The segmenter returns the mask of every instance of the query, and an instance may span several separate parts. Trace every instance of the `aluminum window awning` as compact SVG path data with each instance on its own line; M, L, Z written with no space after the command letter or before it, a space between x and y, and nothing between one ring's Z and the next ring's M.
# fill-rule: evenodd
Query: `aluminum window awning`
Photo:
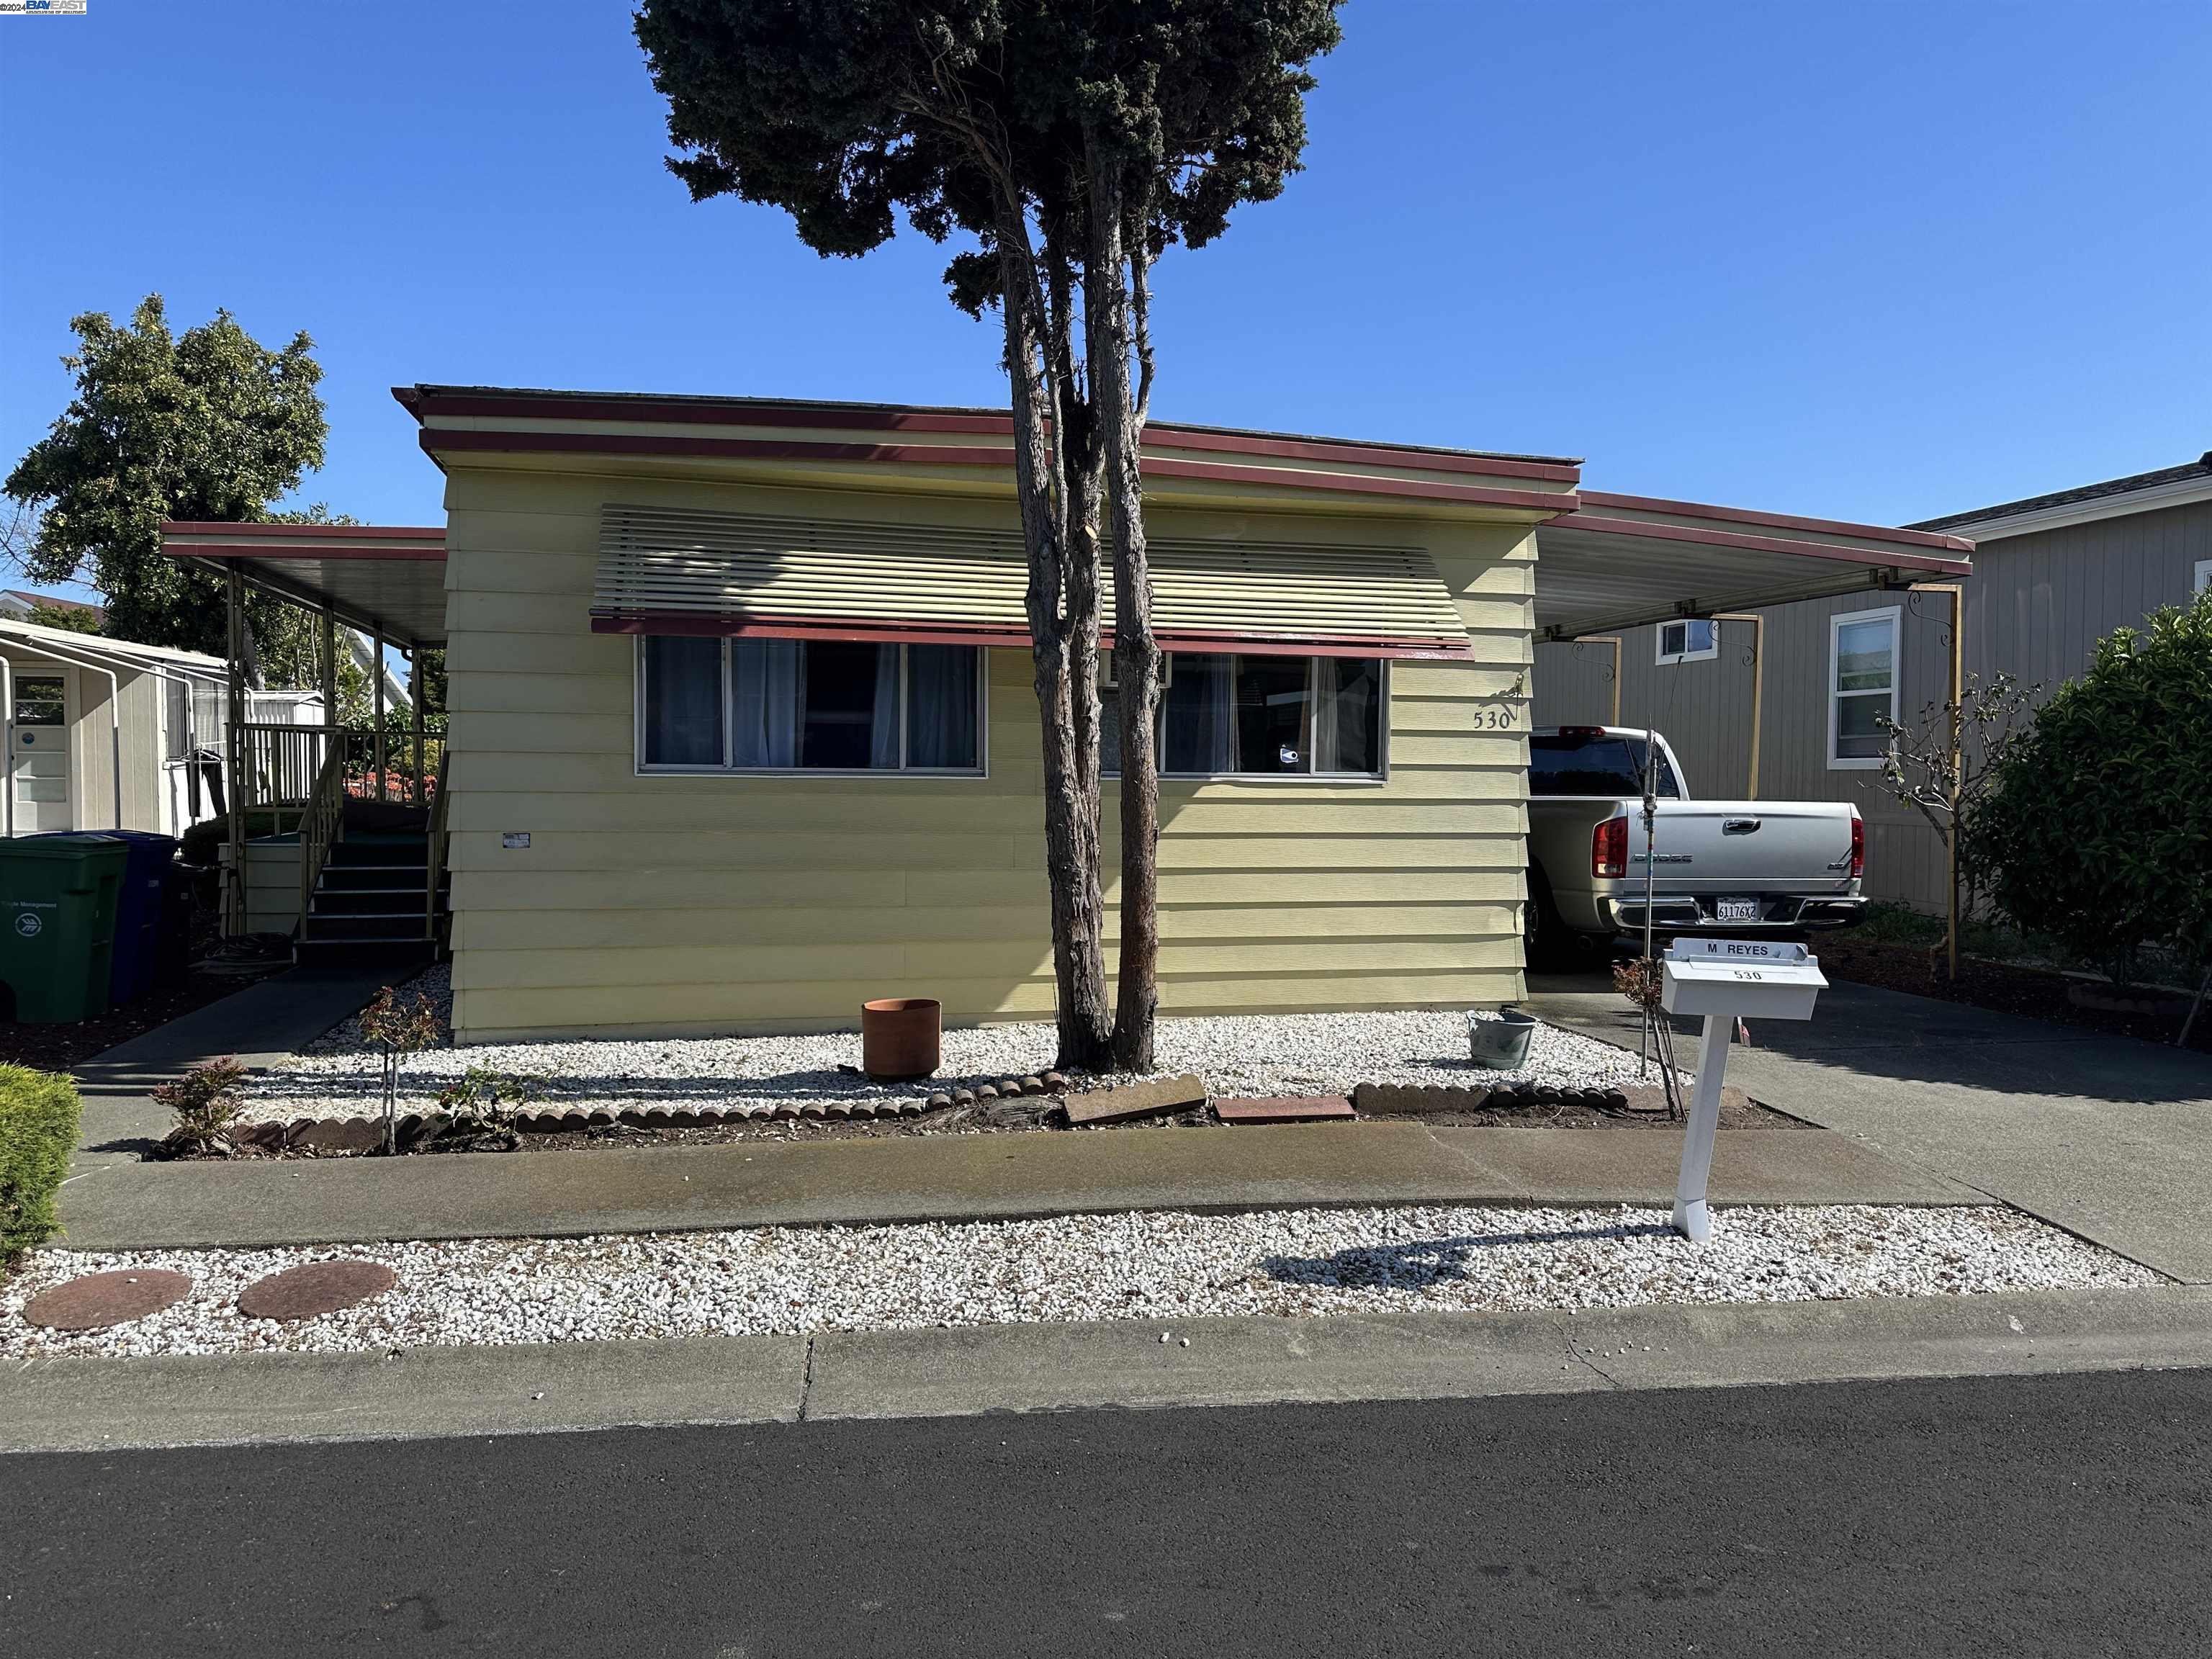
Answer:
M779 518L612 504L604 510L592 624L596 632L1027 646L1026 560L1017 531ZM1160 540L1150 543L1155 634L1168 648L1347 656L1465 657L1472 649L1458 611L1427 552L1416 548ZM1113 609L1110 580L1102 598L1103 627L1110 636Z

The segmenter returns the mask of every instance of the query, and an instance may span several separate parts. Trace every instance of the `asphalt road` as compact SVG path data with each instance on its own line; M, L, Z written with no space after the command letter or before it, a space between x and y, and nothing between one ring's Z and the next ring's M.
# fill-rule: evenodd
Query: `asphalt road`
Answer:
M2212 1370L1372 1405L836 1423L0 1459L8 1534L0 1564L0 1653L49 1656L423 1654L694 1656L1201 1654L2177 1655L2212 1650Z

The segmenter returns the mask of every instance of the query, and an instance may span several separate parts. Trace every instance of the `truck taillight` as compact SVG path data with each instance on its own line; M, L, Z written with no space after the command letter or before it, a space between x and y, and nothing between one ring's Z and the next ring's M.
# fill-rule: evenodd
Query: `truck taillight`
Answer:
M1863 878L1864 864L1864 828L1863 819L1854 811L1850 822L1850 873L1852 880Z
M1616 816L1597 825L1594 830L1592 849L1592 875L1599 878L1622 878L1627 874L1628 820L1625 816Z

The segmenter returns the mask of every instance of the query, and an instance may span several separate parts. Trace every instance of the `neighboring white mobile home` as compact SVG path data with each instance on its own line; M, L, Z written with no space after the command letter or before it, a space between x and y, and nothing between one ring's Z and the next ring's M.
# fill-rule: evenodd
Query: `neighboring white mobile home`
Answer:
M121 828L177 836L193 823L220 814L228 669L219 658L0 619L0 704L5 711L4 778L0 783L0 829L7 835Z

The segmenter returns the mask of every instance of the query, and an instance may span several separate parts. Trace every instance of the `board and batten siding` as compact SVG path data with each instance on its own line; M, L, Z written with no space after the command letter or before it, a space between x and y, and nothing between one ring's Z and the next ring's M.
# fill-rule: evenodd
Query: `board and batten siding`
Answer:
M1973 556L1974 573L1965 583L1965 671L1985 680L2001 671L2050 689L2086 671L2098 641L2121 626L2139 625L2152 609L2190 601L2197 560L2212 558L2212 504L2193 504L1984 542ZM1767 799L1833 799L1854 803L1867 823L1866 894L1936 912L1944 908L1947 875L1941 840L1922 816L1882 792L1875 773L1827 766L1829 621L1839 614L1898 607L1900 642L1899 720L1907 723L1948 696L1949 596L1940 592L1870 592L1768 608L1759 795ZM1713 799L1739 797L1747 780L1752 682L1750 623L1722 623L1719 656L1709 661L1656 665L1653 629L1623 634L1621 724L1653 724L1677 749L1693 793ZM1535 647L1534 725L1606 723L1611 712L1610 653L1604 646L1545 643Z
M464 1043L556 1034L678 1034L852 1028L869 996L933 995L952 1024L1051 1018L1053 1004L1036 714L1026 650L988 652L986 778L637 775L635 764L635 641L588 629L602 505L611 501L854 520L1002 525L1012 509L990 501L455 468L447 484L454 1027ZM1152 509L1153 533L1427 547L1469 623L1476 663L1391 665L1388 781L1162 782L1161 1000L1167 1013L1497 1005L1519 995L1526 718L1534 544L1521 527L1340 518L1229 516ZM1112 784L1108 784L1106 870L1117 865ZM1513 711L1509 731L1479 726L1499 707ZM504 847L505 832L528 832L527 848Z

